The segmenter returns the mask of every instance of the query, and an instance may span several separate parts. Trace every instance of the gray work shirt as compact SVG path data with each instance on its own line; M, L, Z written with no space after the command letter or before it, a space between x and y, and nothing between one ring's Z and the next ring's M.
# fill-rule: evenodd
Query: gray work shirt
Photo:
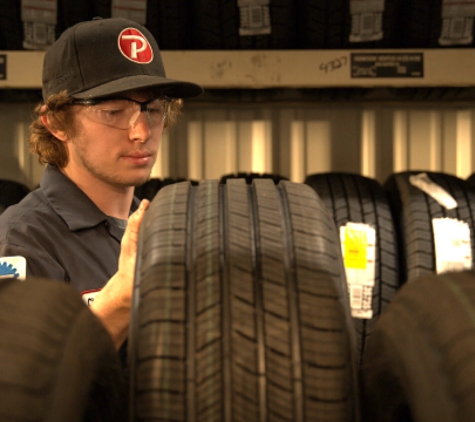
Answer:
M26 259L27 269L27 276L40 277L68 282L80 292L101 289L117 271L120 244L124 231L113 218L107 216L68 178L53 165L47 165L38 189L32 192L18 204L10 207L0 216L0 257L13 256L21 256ZM134 197L131 212L137 208L139 201Z

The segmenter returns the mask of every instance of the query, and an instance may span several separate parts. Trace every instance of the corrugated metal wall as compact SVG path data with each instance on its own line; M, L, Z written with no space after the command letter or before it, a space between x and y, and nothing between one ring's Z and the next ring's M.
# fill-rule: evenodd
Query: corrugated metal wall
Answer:
M442 171L466 178L474 170L475 108L433 104L427 106L375 105L352 104L347 106L335 106L330 104L306 105L255 105L243 106L187 104L178 124L164 138L159 158L152 174L153 177L182 177L194 180L219 178L223 175L236 172L276 173L298 182L303 181L306 175L319 172L336 171L354 172L373 177L382 182L393 172L409 169ZM22 104L0 104L0 178L18 180L32 187L37 185L43 169L27 151L26 141L31 109Z

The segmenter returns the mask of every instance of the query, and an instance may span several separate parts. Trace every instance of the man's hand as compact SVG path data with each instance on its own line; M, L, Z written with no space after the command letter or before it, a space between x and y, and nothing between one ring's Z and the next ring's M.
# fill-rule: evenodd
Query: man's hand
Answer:
M99 317L111 336L118 350L127 337L129 324L137 249L140 228L145 212L149 205L149 201L145 199L141 203L138 209L129 218L127 226L121 244L121 252L119 258L118 271L108 282L100 292L96 296L90 308Z

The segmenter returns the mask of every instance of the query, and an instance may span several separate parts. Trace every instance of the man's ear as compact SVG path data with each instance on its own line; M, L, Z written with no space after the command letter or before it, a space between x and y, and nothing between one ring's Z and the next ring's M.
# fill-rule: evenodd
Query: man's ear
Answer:
M51 113L47 113L45 114L44 114L40 117L42 122L47 129L58 139L66 143L69 139L67 132L59 128L57 123L54 118L49 114ZM45 107L47 106L42 106Z

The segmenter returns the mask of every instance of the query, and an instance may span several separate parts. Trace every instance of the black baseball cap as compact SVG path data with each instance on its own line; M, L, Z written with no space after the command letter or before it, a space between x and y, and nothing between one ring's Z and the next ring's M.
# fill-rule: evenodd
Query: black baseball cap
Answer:
M143 26L133 21L121 18L96 19L79 23L65 30L54 44L50 46L44 58L43 71L43 97L45 101L51 95L66 90L69 95L81 99L107 96L134 89L149 88L166 88L169 96L175 98L186 98L198 96L203 92L202 87L194 83L176 80L167 78L158 45L151 33Z

